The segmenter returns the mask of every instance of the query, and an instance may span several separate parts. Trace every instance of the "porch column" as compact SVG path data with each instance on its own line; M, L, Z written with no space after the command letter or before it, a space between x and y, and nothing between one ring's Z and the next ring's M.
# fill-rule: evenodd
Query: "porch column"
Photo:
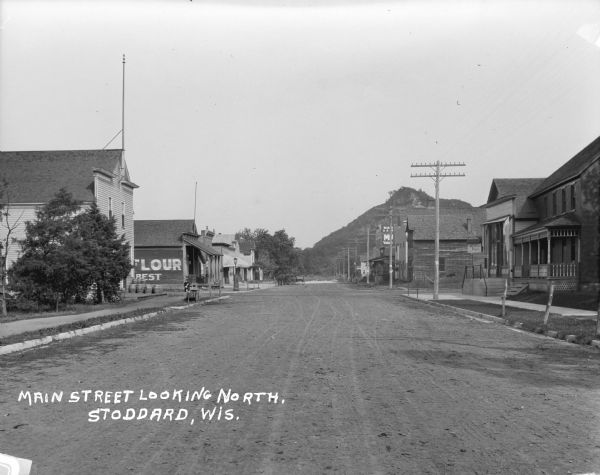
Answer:
M529 238L528 251L529 249L528 260L528 264L530 268L531 266L531 235Z
M183 276L184 282L187 277L189 273L188 263L185 242L182 246L182 262Z
M523 240L520 244L520 255L521 259L520 265L523 266L524 264L524 242Z
M541 262L540 262L542 246L539 245L542 243L538 234L538 256L537 265L538 269L536 277L539 277L540 275L540 266Z
M547 278L551 277L552 272L551 265L551 234L549 229L547 233L548 239L548 249L547 262L548 266L547 273Z

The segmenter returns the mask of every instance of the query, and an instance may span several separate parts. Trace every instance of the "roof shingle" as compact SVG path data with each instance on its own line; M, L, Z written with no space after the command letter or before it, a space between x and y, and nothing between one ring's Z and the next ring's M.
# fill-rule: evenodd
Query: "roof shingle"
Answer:
M461 214L440 214L440 240L461 240L472 239L481 236L481 226L484 220L484 209L474 208L467 213ZM413 231L413 240L435 240L435 215L431 214L429 215L411 215L407 216L408 222L408 228ZM471 230L469 233L467 220L471 218Z
M72 194L74 199L85 202L90 202L94 200L94 169L100 169L109 174L118 174L122 150L72 150L70 151L28 151L0 152L0 176L6 180L10 201L14 203L41 203L48 202L63 187Z
M532 192L530 196L534 197L568 180L578 176L594 162L600 158L600 137L598 137L548 177Z
M135 247L165 247L182 246L182 233L188 233L197 234L193 219L184 219L180 220L134 220L134 225Z

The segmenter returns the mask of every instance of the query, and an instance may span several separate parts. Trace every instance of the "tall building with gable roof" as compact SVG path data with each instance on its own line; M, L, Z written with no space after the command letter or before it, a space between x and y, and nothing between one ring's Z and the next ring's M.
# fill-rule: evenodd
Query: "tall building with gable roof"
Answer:
M27 151L0 152L0 178L6 182L2 203L8 206L9 215L6 219L13 223L18 219L18 225L11 236L17 240L25 238L25 222L35 220L37 209L49 201L63 187L85 207L95 202L102 213L115 219L118 234L123 235L130 246L132 263L134 244L133 210L134 190L139 187L132 181L121 149L108 150ZM21 248L15 241L10 245L7 260L8 268L18 257ZM0 226L0 238L6 237L6 226Z

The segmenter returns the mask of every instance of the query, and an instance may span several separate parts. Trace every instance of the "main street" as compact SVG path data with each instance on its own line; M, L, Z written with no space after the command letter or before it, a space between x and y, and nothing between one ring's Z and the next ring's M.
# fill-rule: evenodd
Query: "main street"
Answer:
M223 302L170 313L153 320L73 339L22 354L0 357L0 452L32 460L38 474L148 473L153 474L237 473L499 473L580 473L600 471L600 354L590 349L516 331L501 325L460 317L407 300L386 290L361 289L334 284L319 284L278 287L238 294ZM186 401L186 393L203 390L200 400ZM50 393L48 403L34 401L36 392ZM162 393L165 399L148 399L151 392ZM79 401L67 402L74 391ZM128 408L135 419L125 420ZM222 394L235 395L226 403ZM120 392L121 402L115 402L115 393ZM215 407L212 423L207 420ZM28 391L33 404L24 398Z

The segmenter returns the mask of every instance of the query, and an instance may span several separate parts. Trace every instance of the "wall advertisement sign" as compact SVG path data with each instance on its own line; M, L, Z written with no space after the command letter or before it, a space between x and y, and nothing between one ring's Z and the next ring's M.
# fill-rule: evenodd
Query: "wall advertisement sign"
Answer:
M135 279L152 284L182 284L184 280L183 274L182 253L182 249L163 249L159 248L139 249L136 248L134 257L135 273Z
M388 245L393 242L393 231L392 227L383 225L382 229L383 235L383 243L384 245Z

